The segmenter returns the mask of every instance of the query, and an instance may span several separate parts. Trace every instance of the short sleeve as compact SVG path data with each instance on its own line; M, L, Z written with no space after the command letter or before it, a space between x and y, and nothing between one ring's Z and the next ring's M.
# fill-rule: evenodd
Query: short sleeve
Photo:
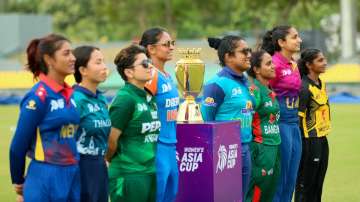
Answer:
M308 106L309 100L310 102L310 96L311 98L310 92L308 88L308 84L307 86L306 83L304 83L301 88L299 95L299 106L298 110L299 112L299 116L303 117L305 116L305 112Z
M128 122L132 119L133 113L135 109L135 102L133 98L132 99L130 95L126 95L122 94L124 95L118 95L113 102L110 107L109 112L112 125L112 127L116 128L122 131L125 129L128 124Z
M223 103L225 96L225 94L222 88L215 83L211 83L204 86L203 97L201 104L201 111L204 121L211 121L215 120L216 113L219 106Z

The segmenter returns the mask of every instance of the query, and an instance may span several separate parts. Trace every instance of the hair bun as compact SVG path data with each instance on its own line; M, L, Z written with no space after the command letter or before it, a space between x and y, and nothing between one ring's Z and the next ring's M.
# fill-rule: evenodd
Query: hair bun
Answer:
M220 44L222 40L218 38L209 37L208 40L209 46L217 50L220 45Z

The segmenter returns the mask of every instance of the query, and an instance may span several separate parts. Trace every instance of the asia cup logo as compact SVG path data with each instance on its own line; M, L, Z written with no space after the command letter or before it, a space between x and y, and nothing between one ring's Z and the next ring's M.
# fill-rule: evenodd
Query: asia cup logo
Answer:
M221 173L224 169L226 165L227 159L227 151L225 146L224 145L220 145L218 152L218 160L217 164L216 173L218 173L219 169Z

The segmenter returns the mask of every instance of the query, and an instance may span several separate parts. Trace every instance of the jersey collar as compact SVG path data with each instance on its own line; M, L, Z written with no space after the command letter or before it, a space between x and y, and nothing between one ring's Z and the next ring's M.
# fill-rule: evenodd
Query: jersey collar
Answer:
M98 90L96 90L96 94L95 94L88 89L84 87L77 84L73 86L74 90L79 91L83 93L88 96L92 97L97 98L99 94L103 93L102 92Z
M223 67L223 68L225 72L232 76L235 79L240 81L244 83L247 83L247 79L244 75L244 72L243 74L239 74L234 71L230 68L226 66Z
M70 87L65 81L63 86L57 83L52 79L45 75L46 74L41 73L39 76L40 80L43 82L53 90L54 92L59 93L61 91L69 91L73 92L72 91L71 85Z
M44 83L52 90L56 93L62 92L61 93L65 98L67 102L70 98L73 92L73 90L65 81L63 86L57 83L52 79L45 75L46 74L41 73L39 76L40 80Z

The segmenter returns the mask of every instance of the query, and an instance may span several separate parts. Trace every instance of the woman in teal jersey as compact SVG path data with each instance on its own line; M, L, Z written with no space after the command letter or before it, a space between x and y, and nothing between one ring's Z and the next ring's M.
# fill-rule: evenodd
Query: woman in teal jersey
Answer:
M275 93L269 88L269 81L275 77L275 71L271 55L262 50L252 53L251 62L251 67L248 71L248 75L251 77L252 85L256 102L252 125L253 125L253 140L250 145L252 164L252 172L249 191L246 197L246 201L272 201L276 190L277 181L280 171L280 155L279 146L281 141L278 122L280 111L279 105L275 97Z
M203 94L203 99L201 107L202 114L205 121L214 121L239 120L241 124L241 131L239 131L239 136L241 133L242 153L242 191L243 199L246 194L250 180L251 164L249 144L252 139L252 129L251 125L252 121L254 100L249 89L248 81L244 74L244 73L250 66L250 62L251 50L243 38L230 35L221 39L213 38L208 39L210 47L211 47L217 50L220 63L223 68L213 78L208 81L204 87Z
M74 78L78 84L74 86L74 99L77 105L77 109L80 115L80 123L79 128L76 134L77 144L77 149L80 155L79 168L80 166L81 188L81 202L108 202L108 179L107 168L104 157L107 147L107 142L111 124L106 99L98 89L98 85L106 79L108 70L104 62L104 56L98 48L91 46L82 46L76 48L73 52L76 58Z

